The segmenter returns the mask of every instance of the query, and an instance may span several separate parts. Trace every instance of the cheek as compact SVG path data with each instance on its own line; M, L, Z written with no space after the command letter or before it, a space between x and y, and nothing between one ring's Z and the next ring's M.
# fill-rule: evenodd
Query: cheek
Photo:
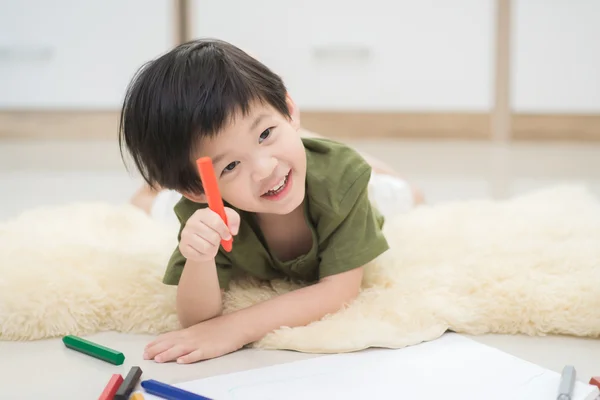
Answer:
M237 179L227 183L222 189L221 194L224 200L236 207L243 208L244 203L247 202L248 197L252 193L251 189L252 189L249 185L249 179L242 174L241 174L235 178Z
M286 146L282 146L282 154L284 154L284 157L293 162L297 164L300 163L305 163L305 159L306 157L304 147L301 141L293 141L291 140L284 145Z
M301 145L295 149L294 154L295 158L295 162L298 168L301 169L306 169L306 152L303 145Z

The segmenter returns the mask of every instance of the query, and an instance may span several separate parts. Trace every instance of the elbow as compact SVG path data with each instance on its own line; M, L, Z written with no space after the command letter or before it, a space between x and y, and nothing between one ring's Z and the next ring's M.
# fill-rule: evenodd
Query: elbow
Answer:
M343 305L348 305L346 304L350 303L355 300L358 296L360 292L360 284L355 284L357 285L350 285L344 288L343 292L340 295Z
M182 328L188 328L221 315L223 311L223 305L220 297L211 301L204 299L200 301L194 301L182 295L177 295L176 307L177 317Z
M326 278L322 281L328 286L327 292L332 294L335 293L335 296L339 301L342 306L351 302L357 298L360 292L363 275L363 268L361 267L337 275Z
M218 307L218 309L210 310L204 310L199 313L192 313L188 310L183 310L180 308L178 308L177 313L179 322L182 328L187 328L198 324L219 316L222 315L222 307Z
M337 311L349 306L358 296L360 292L360 285L349 284L342 286L341 285L334 288L330 288L329 292L331 301L330 302L331 306Z
M198 323L203 321L196 322L184 316L180 315L178 315L178 318L181 328L185 329L197 324Z

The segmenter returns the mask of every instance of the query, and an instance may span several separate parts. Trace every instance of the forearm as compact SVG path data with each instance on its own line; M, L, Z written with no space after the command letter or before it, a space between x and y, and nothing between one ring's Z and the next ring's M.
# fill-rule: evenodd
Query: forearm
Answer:
M215 263L212 261L205 263L194 263L187 260L180 279L177 292L177 310L179 321L183 327L188 327L219 315L222 311L222 300Z
M241 331L247 344L260 339L270 332L283 326L291 327L304 326L323 317L328 314L338 311L347 303L353 300L359 293L360 281L355 285L338 285L331 282L322 282L287 293L247 308L219 317L228 319L227 323Z

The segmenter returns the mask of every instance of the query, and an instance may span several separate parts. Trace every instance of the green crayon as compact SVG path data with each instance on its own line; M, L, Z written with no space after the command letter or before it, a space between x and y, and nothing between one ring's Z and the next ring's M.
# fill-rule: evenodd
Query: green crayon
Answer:
M66 347L105 361L117 365L123 364L125 358L123 353L117 351L72 335L66 335L62 340Z

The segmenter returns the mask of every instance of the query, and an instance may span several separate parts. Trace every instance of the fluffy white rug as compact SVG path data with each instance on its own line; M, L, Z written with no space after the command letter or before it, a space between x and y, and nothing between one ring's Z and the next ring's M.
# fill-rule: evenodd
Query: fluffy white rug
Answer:
M600 203L581 187L559 187L531 193L505 202L474 201L424 207L388 221L386 230L392 249L368 267L361 294L348 308L305 327L279 329L253 345L258 347L313 352L345 352L376 346L397 348L437 338L447 330L477 334L492 332L538 335L553 333L598 337L600 333ZM175 288L161 284L164 266L176 242L172 230L160 225L133 207L101 204L80 204L36 209L0 226L0 340L30 340L70 334L83 335L103 330L144 333L157 333L178 328L174 307ZM227 313L295 288L286 282L278 281L269 284L249 280L235 283L225 299Z

